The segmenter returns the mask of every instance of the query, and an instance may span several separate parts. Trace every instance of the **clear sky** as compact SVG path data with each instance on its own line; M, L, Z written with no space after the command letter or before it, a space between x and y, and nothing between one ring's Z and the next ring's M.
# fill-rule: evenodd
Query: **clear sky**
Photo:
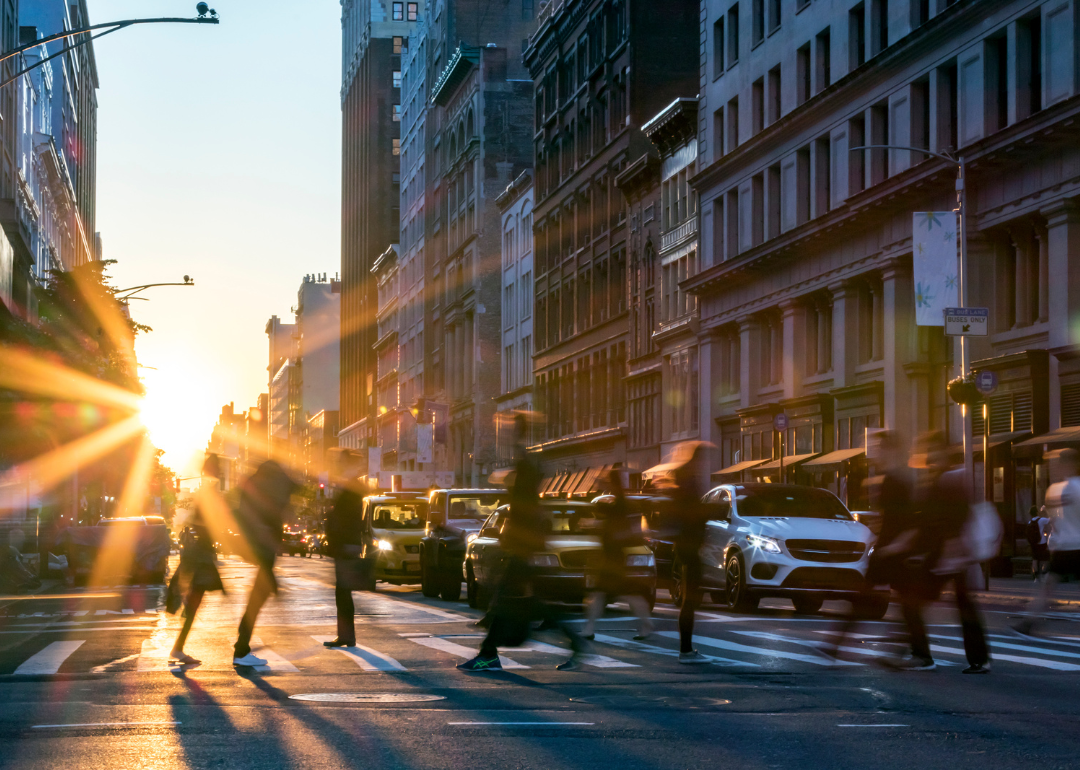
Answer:
M211 4L221 15L220 26L158 25L125 29L94 42L99 75L97 221L105 257L120 261L111 268L117 287L194 277L195 288L165 287L146 290L147 302L131 302L133 318L154 328L136 343L148 391L147 417L155 444L167 452L163 461L178 471L191 472L223 405L233 401L237 410L247 409L267 387L265 322L274 313L288 321L303 274L340 271L340 4L335 0L223 0ZM89 0L90 23L136 17L195 16L195 0Z

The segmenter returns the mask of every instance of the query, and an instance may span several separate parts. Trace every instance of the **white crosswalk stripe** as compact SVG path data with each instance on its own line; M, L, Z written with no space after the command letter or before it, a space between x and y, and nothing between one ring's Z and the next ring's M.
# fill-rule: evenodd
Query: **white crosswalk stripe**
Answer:
M355 662L361 668L366 671L407 671L406 667L397 660L374 649L360 644L355 644L350 647L332 648L335 652L339 652ZM321 643L336 638L331 636L313 636L312 638Z
M1008 661L1043 668L1071 672L1080 671L1080 665L1065 663L1060 661L1044 660L1025 656L1021 656L999 653L991 646L991 660ZM932 652L962 656L965 655L964 649L931 644L930 648ZM963 641L958 637L950 637L931 634L931 638L956 641ZM1046 654L1046 649L1038 648L1039 653Z
M808 655L786 651L744 645L726 640L703 636L694 636L694 643L698 645L737 652L743 652L761 656L799 661L821 666L829 666L834 664L821 656L815 655ZM679 632L662 631L658 634L668 638L679 639ZM863 664L849 661L842 661L841 664L858 666Z
M253 637L251 641L253 651L255 655L266 660L268 664L261 666L256 666L255 669L261 672L269 672L267 671L295 673L300 670L289 661L267 646L265 646L260 637Z
M579 657L583 663L590 666L600 668L638 668L637 664L629 663L603 655L593 654L583 654ZM537 641L530 641L520 647L506 648L507 652L529 651L563 656L567 656L571 651L556 646Z
M675 650L598 633L594 636L596 641L630 650L670 657L679 658L679 652ZM759 664L751 662L706 655L710 663L726 666L734 666L758 668Z
M477 655L477 650L437 637L410 637L410 641L420 645L466 659L471 659ZM527 669L528 667L500 654L500 661L503 669Z
M56 674L63 663L83 644L85 640L66 640L51 643L43 649L26 660L15 671L15 675L45 675Z

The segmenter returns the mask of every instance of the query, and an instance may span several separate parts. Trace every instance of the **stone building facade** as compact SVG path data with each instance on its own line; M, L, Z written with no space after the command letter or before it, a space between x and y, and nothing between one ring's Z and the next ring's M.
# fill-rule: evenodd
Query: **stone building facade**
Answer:
M959 346L938 327L916 327L912 259L912 212L955 209L956 164L912 150L858 149L867 145L903 146L964 157L967 169L968 305L990 307L992 334L971 344L975 370L996 370L1001 384L989 400L990 471L977 455L976 487L998 503L1009 533L1005 555L1010 555L1015 522L1040 501L1046 482L1041 460L1044 447L1070 440L1067 428L1080 423L1074 400L1075 311L1080 283L1066 278L1078 271L1074 116L1080 105L1076 3L990 0L825 2L705 0L702 7L698 132L699 172L690 182L700 195L700 272L681 284L700 301L699 363L703 435L721 447L718 478L779 478L780 437L772 429L775 413L787 414L789 426L783 438L785 479L829 487L855 508L865 503L860 491L868 432L883 426L910 435L928 429L944 429L953 443L961 443L961 411L947 399L945 383L959 373Z
M671 100L671 92L695 94L698 86L697 28L698 4L681 0L659 3L631 0L555 0L542 8L539 26L524 56L534 83L535 225L535 385L538 408L547 415L545 435L534 445L552 476L565 475L555 492L572 494L601 468L628 463L627 377L629 356L628 269L641 254L630 254L626 204L615 179L641 156L655 151L640 128Z

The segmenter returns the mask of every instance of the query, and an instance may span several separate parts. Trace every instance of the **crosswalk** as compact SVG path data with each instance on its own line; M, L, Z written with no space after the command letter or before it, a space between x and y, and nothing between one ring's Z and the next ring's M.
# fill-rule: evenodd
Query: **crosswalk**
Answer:
M429 628L423 631L385 625L357 627L361 641L353 647L327 648L322 644L333 637L304 626L265 626L251 642L255 654L267 662L254 670L266 675L380 675L422 671L452 671L455 665L477 654L483 635L471 628L453 629L451 618L432 617ZM755 670L809 672L828 670L857 672L905 651L902 637L887 634L856 633L848 635L839 648L842 660L835 661L822 654L822 648L838 641L829 623L775 623L765 627L750 620L704 626L693 642L712 666L734 672ZM66 627L42 631L26 641L0 652L0 678L92 673L151 675L178 671L180 667L169 659L176 631L175 623L160 622L152 631L117 628L113 638L84 629ZM676 664L679 653L678 631L662 629L643 642L629 638L633 631L617 618L609 618L582 659L584 670L615 676L663 668L686 672ZM993 632L988 636L996 670L1080 674L1080 637L1048 637L1031 640ZM499 650L504 670L539 671L551 669L571 655L565 640L555 632L543 633L517 647ZM198 671L232 671L233 628L225 626L200 628L198 624L186 651L202 661ZM930 629L931 648L940 666L966 666L960 630L941 626Z

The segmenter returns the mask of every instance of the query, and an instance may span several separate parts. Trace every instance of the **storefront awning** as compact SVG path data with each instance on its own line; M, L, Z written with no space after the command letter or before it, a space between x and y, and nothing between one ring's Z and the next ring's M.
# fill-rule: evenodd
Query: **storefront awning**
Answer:
M720 483L724 477L737 475L745 471L760 465L766 461L760 459L758 460L750 460L740 462L728 467L712 473L711 478L714 483Z
M823 472L837 470L842 464L865 456L866 451L865 448L854 448L834 451L820 456L805 462L804 468L813 472Z
M561 491L568 497L575 492L591 471L591 468L586 468L572 473L568 481Z
M1031 437L1031 431L1016 431L995 434L991 434L988 438L989 449L993 449L1006 444L1022 441ZM978 453L982 451L982 436L976 436L973 443L975 452Z
M1039 455L1044 447L1049 450L1071 447L1080 449L1080 426L1059 428L1048 433L1026 439L1013 444L1014 455L1025 456Z
M803 463L817 456L817 453L806 453L808 454L797 455L784 457L782 461L784 470ZM754 475L767 475L772 472L780 470L781 461L778 459L759 466L753 469Z
M570 490L570 494L586 496L591 497L599 493L600 488L610 469L611 465L604 465L587 469L585 474L575 488Z

